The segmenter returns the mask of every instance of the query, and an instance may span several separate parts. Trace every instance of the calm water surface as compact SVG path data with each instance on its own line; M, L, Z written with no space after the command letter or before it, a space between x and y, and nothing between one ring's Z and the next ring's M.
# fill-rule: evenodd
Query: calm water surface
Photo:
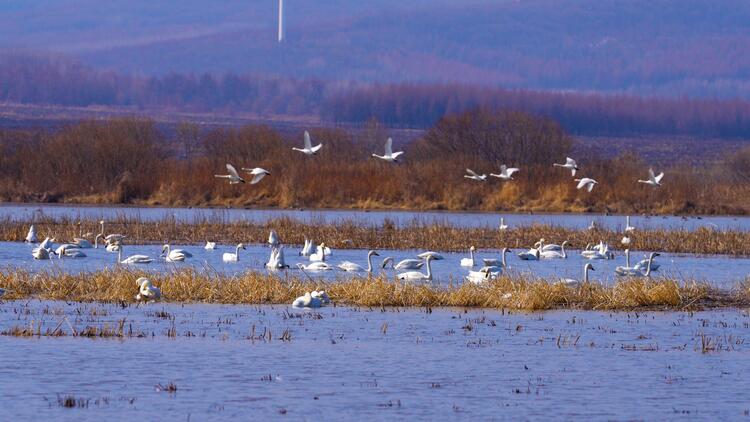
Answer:
M128 218L148 221L172 218L185 222L192 222L205 220L230 222L241 221L263 222L280 217L290 217L304 222L321 223L333 223L346 220L372 225L381 225L387 220L399 225L406 225L414 222L448 224L459 227L498 227L501 215L509 227L542 224L578 229L586 228L593 222L600 227L617 230L625 228L625 216L615 216L568 214L516 214L453 212L373 211L347 210L328 210L230 209L134 207L58 206L54 205L21 204L17 205L0 205L0 218L9 218L25 221L32 221L41 217L80 219L105 219ZM750 230L750 217L728 216L681 217L671 216L631 216L631 225L640 229L662 228L692 230L702 227L707 227L722 230Z
M750 362L750 318L745 311L731 310L691 313L615 313L564 311L512 314L494 310L435 309L431 314L418 309L324 308L318 311L302 311L283 306L242 306L154 304L135 306L30 301L0 302L0 332L15 326L40 326L42 332L60 327L67 333L88 327L115 327L123 318L126 332L141 333L144 338L94 339L67 337L0 337L0 380L4 420L203 420L291 418L298 420L389 420L393 418L482 420L497 419L735 420L747 418ZM56 399L65 394L89 402L86 408L63 408ZM175 394L157 391L156 385L173 382L178 386ZM270 341L257 338L271 331ZM708 342L710 350L703 354L702 343ZM286 330L288 342L279 339Z
M225 252L234 252L235 248L228 245L219 245L217 250L207 251L199 245L172 245L173 248L184 248L195 255L182 263L168 263L159 258L162 245L125 245L123 257L138 254L144 254L156 259L152 264L129 266L150 271L161 272L189 266L201 270L207 270L230 274L238 274L248 271L265 271L265 263L269 260L270 250L266 245L247 245L247 250L240 250L240 262L224 263L221 256ZM721 288L733 288L750 276L750 258L740 258L717 255L700 256L687 254L665 254L655 259L661 266L653 277L669 277L679 280L704 281ZM70 259L33 260L31 252L34 246L19 242L0 242L0 268L14 267L33 271L48 270L71 272L94 271L117 266L117 254L108 252L103 249L85 249L86 258ZM579 250L571 250L568 259L559 259L536 261L521 261L514 252L506 257L511 271L551 279L559 277L582 279L582 268L586 262L592 262L596 271L590 273L590 278L609 285L617 280L613 272L616 266L625 265L625 258L620 251L614 260L587 260L581 257ZM460 266L461 259L470 256L466 253L441 253L447 259L432 262L434 282L440 284L461 282L470 269ZM334 265L344 261L351 261L367 267L367 250L351 249L335 249L328 261ZM377 274L383 271L390 275L396 275L392 270L383 270L381 266L383 258L390 256L397 259L414 258L420 251L398 250L379 250L380 257L373 257L373 265ZM287 273L305 277L296 267L296 263L308 263L307 258L298 256L300 247L290 246L285 249L286 263L292 267ZM331 280L343 280L359 273L337 271L307 272L310 277ZM476 255L476 270L482 266L481 258L500 258L499 250L479 250ZM644 258L644 252L633 251L631 255L631 265ZM426 274L426 266L422 271Z

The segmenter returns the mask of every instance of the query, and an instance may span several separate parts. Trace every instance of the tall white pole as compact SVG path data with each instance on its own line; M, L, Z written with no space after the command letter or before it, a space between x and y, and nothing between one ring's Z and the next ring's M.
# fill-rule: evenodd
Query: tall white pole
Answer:
M279 0L279 5L278 26L278 42L282 42L284 39L284 21L283 0Z

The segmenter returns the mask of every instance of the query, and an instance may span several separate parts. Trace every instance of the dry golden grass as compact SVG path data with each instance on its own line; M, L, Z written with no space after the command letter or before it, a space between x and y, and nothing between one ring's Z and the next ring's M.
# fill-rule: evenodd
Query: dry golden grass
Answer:
M284 217L261 224L246 222L224 222L217 218L187 224L173 219L146 222L121 218L107 223L107 233L126 233L129 243L200 243L210 240L228 244L265 242L271 229L276 230L286 244L302 244L305 236L336 248L421 249L448 251L466 250L472 245L478 248L527 248L542 237L549 243L559 243L568 239L570 248L583 248L589 243L608 242L612 247L621 249L622 233L609 230L578 230L542 225L515 228L505 231L489 228L461 228L439 224L427 224L417 221L400 228L388 221L379 226L370 226L353 221L342 221L331 225L317 222L306 223ZM694 231L672 230L638 230L631 234L630 250L649 250L676 253L718 254L738 256L750 256L750 233L736 230L723 231L702 228ZM100 230L97 221L83 221L79 227L78 221L67 219L40 219L34 222L40 236L53 236L59 241L69 240L83 232L96 232ZM7 219L0 222L0 240L22 241L31 223Z
M399 282L382 276L357 278L343 282L314 282L301 279L294 275L269 275L262 273L248 273L235 277L202 273L191 270L180 270L173 273L147 276L162 290L165 302L197 302L239 304L289 304L297 297L311 290L326 290L334 301L341 304L376 307L392 306L437 307L443 306L505 308L524 310L540 310L568 308L600 310L636 309L640 308L674 310L727 306L748 306L750 302L746 289L739 293L717 290L706 284L684 283L666 279L625 279L610 287L592 283L576 287L567 287L548 280L504 276L481 286L469 283L453 286L439 286ZM38 273L34 274L20 270L0 271L0 287L7 289L5 300L32 298L73 301L133 302L137 291L136 278L145 274L128 270L104 271L87 274Z

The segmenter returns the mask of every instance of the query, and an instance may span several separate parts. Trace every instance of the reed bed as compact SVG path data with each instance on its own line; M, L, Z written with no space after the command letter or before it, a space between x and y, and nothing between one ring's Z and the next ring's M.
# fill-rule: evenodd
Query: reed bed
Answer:
M399 282L383 276L364 277L342 282L319 282L293 275L273 275L251 272L238 276L205 273L187 269L165 274L148 274L122 269L83 274L68 274L57 272L32 273L22 270L8 270L0 272L0 287L7 289L5 300L34 298L48 300L115 302L133 303L137 288L135 281L139 276L147 276L162 290L163 300L177 303L196 302L231 304L290 304L297 297L308 291L324 289L336 303L357 306L382 307L460 307L505 308L523 310L576 309L606 310L651 309L676 310L722 307L740 307L750 305L750 296L746 287L734 292L716 289L704 283L680 282L670 279L625 279L612 286L591 283L576 287L560 285L554 281L520 276L504 276L481 285L467 283L458 285L440 286Z
M107 223L107 232L127 234L127 243L200 243L210 240L228 244L265 242L271 229L276 230L286 244L302 244L306 237L336 248L411 249L427 249L441 251L459 251L468 249L472 245L478 248L527 248L543 237L549 243L559 243L568 239L570 248L584 248L588 243L608 242L611 247L625 249L620 243L624 233L611 230L576 230L546 225L523 226L503 231L491 227L477 228L462 228L444 224L433 224L415 220L401 227L388 221L380 225L370 225L352 220L343 220L335 223L305 222L286 217L277 218L263 223L249 222L229 222L217 217L190 222L183 222L173 218L151 221L122 218ZM676 253L715 254L750 256L750 232L735 230L715 230L711 228L700 228L693 231L656 229L635 231L630 234L630 250L647 250ZM62 242L86 232L96 233L101 229L97 220L85 221L41 218L33 221L40 236L51 236ZM0 222L0 240L23 241L31 222L6 219Z

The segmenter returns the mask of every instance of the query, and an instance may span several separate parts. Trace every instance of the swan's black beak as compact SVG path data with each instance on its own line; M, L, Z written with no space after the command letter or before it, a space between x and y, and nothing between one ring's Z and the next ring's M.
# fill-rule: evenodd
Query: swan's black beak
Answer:
M379 253L375 252L372 254L375 256L380 256Z

